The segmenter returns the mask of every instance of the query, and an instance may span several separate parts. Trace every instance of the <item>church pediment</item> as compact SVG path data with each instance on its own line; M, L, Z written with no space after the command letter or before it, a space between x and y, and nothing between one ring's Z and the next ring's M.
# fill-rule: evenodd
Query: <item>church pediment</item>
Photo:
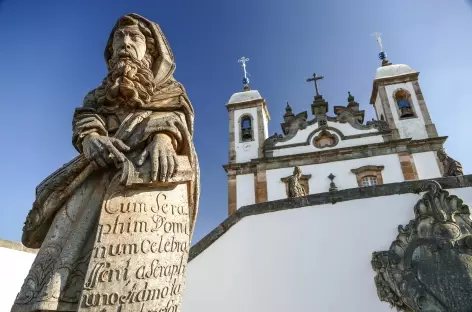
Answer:
M332 148L383 142L382 136L390 131L387 123L382 120L372 120L364 124L365 110L359 110L359 104L355 101L353 96L349 92L348 102L347 106L335 106L334 109L335 116L327 116L327 102L319 95L315 96L314 102L312 106L312 111L315 116L312 120L308 120L308 115L306 111L294 115L291 106L287 103L283 117L284 121L281 125L282 130L282 134L275 134L264 141L264 153L266 157L274 156L272 151L282 149L297 148L291 152L285 151L284 154L296 154L316 151L317 149ZM362 140L363 137L379 136L379 140ZM345 140L357 139L356 142L351 141L347 144L342 144ZM302 150L298 147L304 147Z
M384 121L372 120L363 125L363 111L357 113L348 107L343 110L339 110L337 116L325 116L321 118L316 117L308 121L306 112L295 115L284 123L282 125L283 134L277 134L277 133L265 140L264 145L264 150L266 156L270 156L270 151L274 150L304 146L312 146L313 150L327 148L336 148L342 142L348 140L357 139L357 143L351 142L351 146L372 143L371 141L363 143L362 138L375 136L379 137L379 142L383 142L382 135L389 132L388 126Z

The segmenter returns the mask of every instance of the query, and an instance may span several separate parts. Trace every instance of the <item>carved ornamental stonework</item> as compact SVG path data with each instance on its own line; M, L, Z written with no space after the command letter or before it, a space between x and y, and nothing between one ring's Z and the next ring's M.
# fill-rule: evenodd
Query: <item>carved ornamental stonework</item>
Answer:
M459 198L444 191L436 181L427 181L422 189L427 191L414 207L415 218L405 226L400 225L398 229L399 233L388 251L374 252L372 258L372 267L376 273L375 282L379 298L401 311L467 312L472 311L472 225L469 207Z
M338 137L327 130L322 130L319 134L314 137L313 141L313 145L318 148L333 147L337 145L339 141Z
M444 171L443 175L444 177L451 176L462 176L463 174L463 169L461 163L448 156L444 149L441 149L437 151L437 156L443 167L443 171Z
M11 312L56 311L106 312L147 311L179 311L184 286L190 242L197 213L199 190L199 168L193 142L194 111L182 85L173 78L175 67L173 54L165 37L158 25L136 14L130 14L120 18L111 32L105 51L108 73L101 85L87 94L81 106L74 113L72 143L79 153L77 157L44 180L36 189L36 199L24 225L22 241L26 247L40 248L13 306Z
M298 166L294 168L293 174L287 177L281 179L281 181L285 183L287 196L289 198L304 196L307 196L309 193L309 186L308 181L311 177L311 175L303 175L300 168Z

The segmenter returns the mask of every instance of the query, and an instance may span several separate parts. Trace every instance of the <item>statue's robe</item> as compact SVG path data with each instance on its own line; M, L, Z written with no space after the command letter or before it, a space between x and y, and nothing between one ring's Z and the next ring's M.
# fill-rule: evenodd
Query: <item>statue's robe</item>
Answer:
M111 166L105 169L98 168L92 164L81 154L45 179L36 189L36 199L25 223L22 240L25 246L40 249L11 310L13 312L48 311L77 311L79 301L95 238L104 195L116 179L120 179L122 169ZM195 178L190 182L189 195L190 229L192 234L197 212L199 189L199 180L198 163L192 139L194 111L182 86L171 77L175 67L170 49L157 25L133 14L132 16L145 20L152 29L160 48L160 58L153 68L158 89L149 103L133 111L127 111L119 107L113 108L98 105L96 96L100 88L89 93L85 99L83 107L76 109L73 121L73 145L82 153L82 141L85 136L92 132L120 139L132 149L124 154L131 163L139 169L136 163L139 156L157 133L164 133L172 137L172 144L177 154L187 156ZM150 158L140 167L150 169Z
M294 197L305 196L307 195L305 190L300 182L300 178L295 175L291 176L290 175L288 182L288 197Z

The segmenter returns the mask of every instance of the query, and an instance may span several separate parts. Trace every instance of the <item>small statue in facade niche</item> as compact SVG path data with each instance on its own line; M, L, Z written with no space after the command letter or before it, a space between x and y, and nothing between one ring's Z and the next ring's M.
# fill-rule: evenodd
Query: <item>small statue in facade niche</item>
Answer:
M441 163L442 163L444 170L443 176L445 177L450 176L462 176L463 174L463 169L461 163L455 160L449 156L448 155L442 147L441 149L437 151L437 156Z
M286 184L287 196L290 198L304 196L308 196L308 181L311 177L311 175L302 175L301 169L298 166L294 168L293 174L280 180Z

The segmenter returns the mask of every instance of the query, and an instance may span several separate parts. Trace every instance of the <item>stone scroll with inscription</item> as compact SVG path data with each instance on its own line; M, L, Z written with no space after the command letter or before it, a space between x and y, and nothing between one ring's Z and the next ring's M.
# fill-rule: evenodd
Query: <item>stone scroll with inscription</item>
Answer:
M166 186L150 188L137 186L109 194L104 201L100 217L95 243L89 264L78 312L152 312L157 311L174 312L179 311L182 293L184 289L185 277L190 241L190 227L187 182Z

